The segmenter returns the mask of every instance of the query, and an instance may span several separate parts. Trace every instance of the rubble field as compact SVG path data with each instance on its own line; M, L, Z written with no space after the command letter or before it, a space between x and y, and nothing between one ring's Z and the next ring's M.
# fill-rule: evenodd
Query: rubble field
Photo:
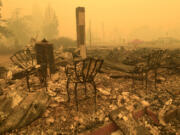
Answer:
M131 124L128 125L128 121L130 120L129 114L132 114L136 123L142 125L148 129L148 134L157 135L176 135L180 134L180 74L170 74L166 70L162 70L164 76L158 76L157 90L154 87L154 83L152 79L150 79L147 90L140 81L136 81L136 85L133 89L132 84L132 79L125 77L128 74L120 71L117 72L123 77L115 78L111 78L112 73L117 71L103 67L102 71L105 71L96 76L97 92L97 112L94 111L94 91L92 86L88 84L87 91L88 97L85 97L83 86L79 85L78 89L79 109L77 113L74 95L74 85L70 83L70 93L71 99L69 103L67 102L66 79L65 71L64 67L59 66L57 72L48 79L48 87L46 93L50 96L50 101L48 106L44 113L36 120L27 126L4 133L4 135L52 135L71 135L93 130L98 128L107 123L112 122L112 118L110 115L113 111L124 106L128 113L123 113L124 110L120 111L121 113L117 116L127 122L127 125L124 125L130 128ZM3 79L0 79L0 84L4 94L9 92L7 91L13 91L18 90L28 92L24 77L23 79L11 80L7 81ZM32 93L42 90L38 84L38 80L36 76L32 76L30 79ZM142 129L137 129L143 134L146 131ZM144 110L146 110L146 114L144 114ZM139 102L142 105L138 106ZM154 75L151 73L150 77Z

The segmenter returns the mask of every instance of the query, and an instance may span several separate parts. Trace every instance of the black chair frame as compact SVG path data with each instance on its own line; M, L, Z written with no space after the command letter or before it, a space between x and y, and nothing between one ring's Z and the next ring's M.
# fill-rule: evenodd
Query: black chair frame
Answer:
M75 98L76 102L77 110L78 112L78 107L77 90L78 84L84 84L85 89L85 96L87 96L87 83L90 83L94 88L94 96L95 110L96 112L96 97L97 93L96 84L94 80L94 79L98 72L99 73L103 63L103 60L92 58L87 58L87 59L76 61L75 60L72 67L66 67L66 69L67 81L66 90L67 88L68 101L70 101L69 87L69 83L72 81L75 84L74 89ZM73 74L74 71L74 80L71 79L72 74ZM72 72L69 72L71 70Z

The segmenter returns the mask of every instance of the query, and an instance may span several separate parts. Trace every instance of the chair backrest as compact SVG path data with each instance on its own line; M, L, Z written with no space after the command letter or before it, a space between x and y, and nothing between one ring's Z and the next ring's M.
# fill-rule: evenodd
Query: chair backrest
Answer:
M10 57L10 59L14 65L15 65L22 69L26 69L30 68L35 65L35 63L34 58L29 49L25 50L21 50L17 52L13 55Z
M8 70L4 67L2 66L0 66L0 80L2 78L6 78Z
M165 55L166 50L162 50L158 49L160 50L153 50L152 53L149 54L147 64L150 68L158 68L160 66L163 59L164 53Z
M77 78L78 78L80 81L82 77L83 81L92 81L96 75L100 70L102 66L103 62L103 60L92 58L86 58L86 59L76 62L75 63L75 70L76 74L75 72Z

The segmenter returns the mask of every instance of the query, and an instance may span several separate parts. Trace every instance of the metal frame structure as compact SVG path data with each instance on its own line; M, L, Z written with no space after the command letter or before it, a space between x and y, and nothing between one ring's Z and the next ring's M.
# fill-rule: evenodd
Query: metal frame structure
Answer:
M30 91L30 87L29 78L31 74L38 74L41 85L42 87L42 84L47 88L46 75L44 75L41 69L41 67L37 67L37 63L36 65L34 57L29 49L25 49L27 50L21 50L17 52L13 55L10 58L10 59L14 65L15 65L23 70L26 77L27 89L28 87L29 93Z
M130 73L132 74L132 78L133 84L132 82L132 87L134 87L135 81L135 74L138 74L140 77L142 82L142 86L144 83L144 79L146 82L146 90L148 86L148 74L150 70L153 70L154 72L155 77L154 78L154 85L156 90L157 88L157 80L158 72L157 74L158 69L162 66L161 63L163 62L163 58L166 52L166 50L156 49L155 50L151 50L153 51L144 58L141 59L145 59L144 64L140 64L138 63L136 64L134 70ZM145 78L144 76L145 73ZM144 57L143 55L142 57Z
M101 68L104 61L99 59L91 58L85 58L87 59L76 61L74 61L73 66L69 67L67 65L65 72L66 72L67 80L67 85L66 85L68 97L68 101L70 101L69 88L69 83L72 82L75 84L74 91L76 103L77 109L78 112L78 107L77 90L78 84L83 84L85 88L85 94L87 97L87 88L86 84L89 83L94 87L94 94L95 112L96 110L96 96L97 92L96 85L94 79L97 73L99 73Z

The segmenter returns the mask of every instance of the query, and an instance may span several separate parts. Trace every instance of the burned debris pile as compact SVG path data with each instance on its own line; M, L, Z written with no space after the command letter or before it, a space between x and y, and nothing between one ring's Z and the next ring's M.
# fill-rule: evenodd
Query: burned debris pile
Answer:
M128 135L134 134L138 135L145 134L161 135L170 134L176 134L180 133L179 125L180 127L180 78L179 71L180 67L179 63L180 59L178 56L179 50L142 49L132 50L128 50L125 48L110 50L103 49L104 52L101 56L101 49L91 50L89 56L103 58L104 60L101 71L96 76L94 81L96 84L96 107L97 111L95 112L94 106L95 102L94 97L94 90L93 86L87 83L86 88L86 96L84 84L77 87L77 95L75 96L74 84L71 82L68 86L69 93L67 93L67 86L66 65L72 65L73 59L73 53L62 48L54 51L54 63L56 68L55 73L49 75L50 71L45 71L47 79L43 80L47 83L46 87L39 82L42 78L41 74L32 74L29 78L29 82L31 89L29 93L25 76L20 78L15 78L5 77L0 80L0 108L0 133L3 133L7 135L24 134L70 134L82 134L82 135L102 132L106 129L112 132L118 130L118 133ZM23 74L17 66L12 65L6 72L12 72L13 76L16 74ZM76 99L78 99L78 110L77 112ZM68 94L71 99L68 103ZM139 70L141 66L143 70Z

